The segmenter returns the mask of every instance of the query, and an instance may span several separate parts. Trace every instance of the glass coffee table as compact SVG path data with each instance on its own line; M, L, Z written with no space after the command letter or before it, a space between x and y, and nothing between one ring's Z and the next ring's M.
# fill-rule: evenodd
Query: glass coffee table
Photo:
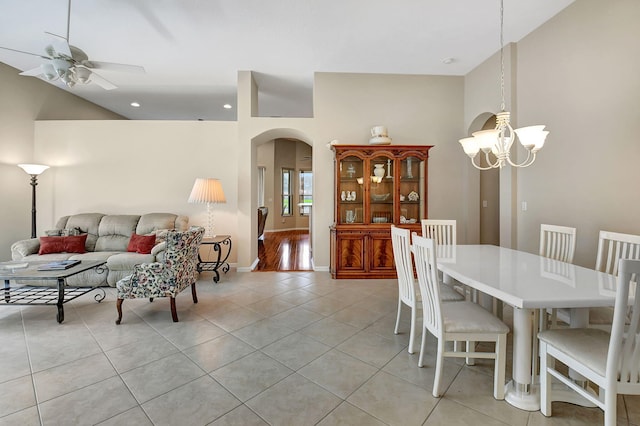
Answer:
M94 290L102 291L93 297L97 302L101 302L106 296L106 292L101 287L66 287L66 279L72 276L94 268L99 272L106 272L106 261L82 261L78 264L67 269L42 271L37 269L51 262L46 261L31 261L25 262L16 261L12 262L0 262L0 280L4 280L4 303L10 305L57 305L57 322L61 324L64 320L63 304ZM33 286L16 284L14 280L27 281L52 281L52 286ZM10 281L14 281L13 286Z

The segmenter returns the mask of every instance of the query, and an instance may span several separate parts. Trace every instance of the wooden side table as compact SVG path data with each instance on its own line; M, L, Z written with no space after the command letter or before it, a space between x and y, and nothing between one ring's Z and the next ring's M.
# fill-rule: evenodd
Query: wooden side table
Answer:
M205 260L204 261L199 250L198 255L198 263L197 268L198 272L209 271L214 272L213 281L218 284L220 277L220 269L226 274L230 268L230 267L227 261L231 251L232 243L230 235L215 235L217 236L203 238L200 246L208 246L208 252ZM223 256L223 251L225 252Z

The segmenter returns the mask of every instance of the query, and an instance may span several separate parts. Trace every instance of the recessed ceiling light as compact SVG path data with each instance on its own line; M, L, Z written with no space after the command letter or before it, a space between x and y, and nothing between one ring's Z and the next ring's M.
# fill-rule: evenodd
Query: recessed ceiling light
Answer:
M450 64L456 61L455 60L455 59L451 57L450 57L443 59L442 63L443 62L445 64Z
M232 107L233 106L229 104L225 104L222 106L226 109L231 109Z
M129 104L133 107L137 108L141 106L141 104L137 102L132 102Z

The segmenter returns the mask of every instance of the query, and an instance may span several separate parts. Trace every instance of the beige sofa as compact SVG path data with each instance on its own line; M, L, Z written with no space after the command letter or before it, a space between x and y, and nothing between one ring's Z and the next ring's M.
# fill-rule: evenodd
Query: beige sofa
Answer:
M161 241L165 230L172 229L184 231L188 228L188 217L167 213L152 213L141 215L107 215L99 213L84 213L61 217L57 223L55 230L46 231L48 235L59 233L64 234L86 233L85 253L54 253L39 255L40 243L39 238L18 241L11 246L12 259L18 261L50 261L71 259L86 260L106 260L106 269L90 270L67 279L67 286L109 286L114 287L117 281L132 273L134 265L162 259L165 244ZM140 235L156 234L157 243L152 249L150 255L127 251L128 244L133 233ZM29 281L29 284L51 284L51 282L39 282Z

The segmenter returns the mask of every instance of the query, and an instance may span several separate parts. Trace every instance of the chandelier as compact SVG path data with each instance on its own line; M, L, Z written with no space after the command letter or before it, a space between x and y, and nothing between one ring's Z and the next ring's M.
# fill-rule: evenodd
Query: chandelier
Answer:
M510 124L510 112L505 111L504 57L504 0L500 1L500 51L501 73L500 77L501 95L501 111L496 116L496 125L494 129L473 132L471 137L464 138L459 140L465 153L470 157L472 165L478 169L485 170L496 168L501 168L507 164L516 167L527 167L535 161L536 154L543 146L549 132L544 130L545 125L537 125L519 128L514 130ZM516 139L527 151L527 158L518 164L511 159L511 149ZM484 167L474 161L481 149L484 153L488 166Z

